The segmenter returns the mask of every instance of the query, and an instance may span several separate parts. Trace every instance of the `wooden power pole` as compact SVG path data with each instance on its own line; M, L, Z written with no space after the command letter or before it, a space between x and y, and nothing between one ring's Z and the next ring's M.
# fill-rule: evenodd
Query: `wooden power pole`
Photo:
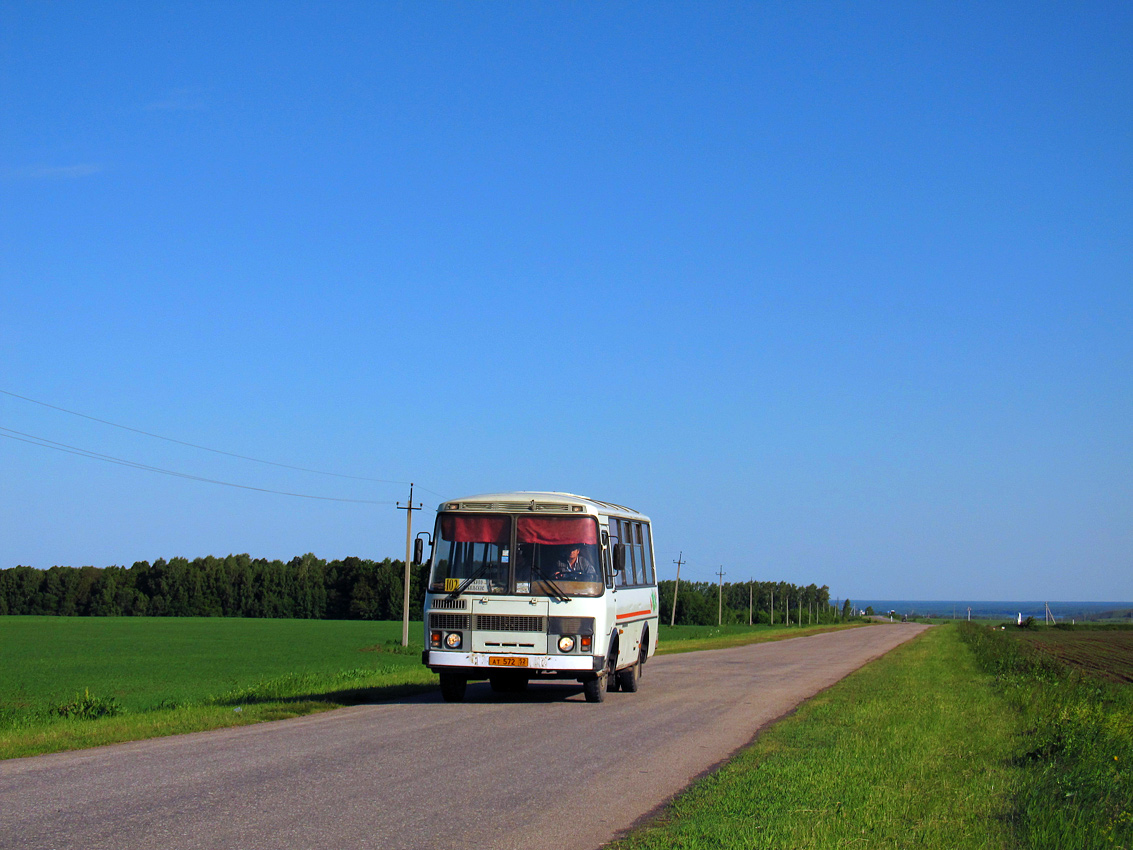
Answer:
M683 562L683 551L681 551L677 560L673 562L677 564L676 582L674 588L674 595L672 603L671 620L671 628L675 623L675 615L677 599L677 595L679 588L679 578L680 568Z
M719 580L718 587L718 626L722 625L722 579L726 572L722 571L722 564L718 573Z
M407 506L402 506L397 502L397 509L407 510L406 552L404 571L403 621L402 647L408 647L411 570L412 528L412 512L423 508L423 504L419 503L415 508L413 502L413 482L410 486L409 499Z

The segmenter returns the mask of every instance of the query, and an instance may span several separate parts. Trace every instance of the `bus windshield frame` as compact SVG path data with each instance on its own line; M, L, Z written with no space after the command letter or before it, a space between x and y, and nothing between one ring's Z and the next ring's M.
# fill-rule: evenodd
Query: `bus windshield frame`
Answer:
M437 542L430 567L428 590L435 593L465 593L494 595L600 597L605 593L597 519L593 514L541 515L498 513L466 513L449 511L438 514L434 538Z

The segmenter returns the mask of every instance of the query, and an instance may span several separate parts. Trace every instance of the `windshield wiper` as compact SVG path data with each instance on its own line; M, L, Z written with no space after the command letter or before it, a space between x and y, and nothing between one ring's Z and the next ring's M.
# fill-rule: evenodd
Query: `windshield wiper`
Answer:
M461 595L467 589L471 583L485 574L492 565L491 561L485 561L475 571L447 596L448 599L455 599Z
M532 572L537 575L540 580L549 590L546 595L550 596L563 602L567 602L571 599L533 562L531 568Z

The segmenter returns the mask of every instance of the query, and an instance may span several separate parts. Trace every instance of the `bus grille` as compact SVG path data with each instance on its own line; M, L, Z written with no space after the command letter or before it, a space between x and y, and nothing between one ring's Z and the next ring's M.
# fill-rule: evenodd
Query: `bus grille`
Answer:
M432 612L430 614L429 624L431 629L465 630L469 629L469 614L440 613Z
M544 618L540 616L481 614L477 614L475 620L475 628L479 630L518 632L545 632Z
M466 607L466 600L462 598L451 599L447 598L434 598L430 607L434 610L446 609L447 610L464 610Z

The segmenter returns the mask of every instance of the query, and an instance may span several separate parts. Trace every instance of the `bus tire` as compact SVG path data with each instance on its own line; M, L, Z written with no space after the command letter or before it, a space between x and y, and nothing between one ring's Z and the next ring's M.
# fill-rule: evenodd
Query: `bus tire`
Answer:
M593 703L598 703L603 702L606 688L606 676L596 676L595 678L587 680L583 682L583 691L586 702Z
M637 661L631 666L618 672L618 682L622 691L628 693L633 693L637 692L640 675L640 655Z
M612 643L602 673L583 682L584 695L587 702L600 702L604 701L604 695L607 690L615 690L617 653L618 645L616 639Z
M440 685L442 696L445 702L451 702L456 703L464 701L465 694L467 683L467 679L463 676L457 673L442 671L440 674Z
M610 692L617 692L620 688L620 680L617 671L617 663L620 650L618 642L615 640L612 645L610 652L607 658L606 669L606 690Z

